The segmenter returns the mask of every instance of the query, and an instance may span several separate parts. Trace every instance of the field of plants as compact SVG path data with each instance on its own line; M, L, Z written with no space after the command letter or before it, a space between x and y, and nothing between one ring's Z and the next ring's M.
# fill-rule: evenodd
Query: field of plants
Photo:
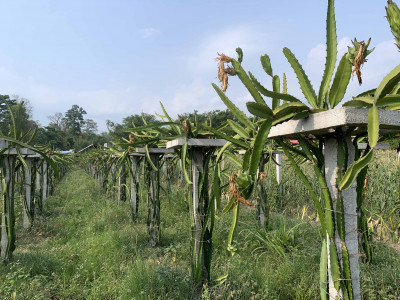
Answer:
M266 228L258 226L255 207L247 207L242 210L236 237L233 243L235 251L227 251L227 242L232 214L217 214L215 223L213 261L211 268L211 283L205 287L199 297L192 283L190 272L190 220L185 181L180 179L179 172L175 171L171 181L166 180L167 173L161 173L161 236L158 248L148 247L147 216L147 206L144 202L139 208L136 224L132 223L132 214L129 202L122 202L118 206L115 191L106 193L104 188L78 166L72 168L44 203L43 214L35 220L32 229L23 229L21 225L22 215L17 213L17 245L12 263L0 265L0 295L2 299L234 299L315 299L319 297L318 275L321 237L315 211L307 191L284 159L282 187L284 193L280 195L274 176L265 181L271 205L271 220ZM371 224L373 258L371 262L361 264L363 294L365 299L396 299L400 293L400 244L396 243L399 231L384 230L385 226L398 226L400 206L398 200L399 177L395 151L379 151L378 157L369 170L370 183L366 191L366 208L372 217ZM147 192L142 186L138 194L144 198ZM386 184L381 184L371 178L378 178ZM310 166L304 165L306 172L311 172ZM22 204L18 198L18 208Z
M318 299L327 300L400 299L400 64L382 78L376 88L361 93L342 103L353 74L362 85L362 67L374 50L369 39L361 42L355 39L339 61L334 0L328 0L326 16L326 61L319 90L314 89L300 62L289 48L283 48L283 53L297 78L303 98L289 94L286 74L277 75L267 54L260 56L261 65L270 84L262 83L246 70L242 48L236 48L237 59L218 52L217 60L219 85L211 85L232 116L215 125L211 117L200 121L196 113L171 117L161 102L161 111L148 122L143 115L140 126L133 121L119 134L110 131L109 142L103 145L91 145L75 153L58 151L50 146L33 143L37 128L25 130L22 122L25 109L21 104L2 101L2 111L9 120L7 134L0 134L1 239L0 244L0 297L6 299ZM227 91L229 77L237 77L254 101L246 102L248 114L238 108ZM400 8L389 0L386 9L389 26L400 50ZM78 140L81 133L84 109L75 106L64 120Z

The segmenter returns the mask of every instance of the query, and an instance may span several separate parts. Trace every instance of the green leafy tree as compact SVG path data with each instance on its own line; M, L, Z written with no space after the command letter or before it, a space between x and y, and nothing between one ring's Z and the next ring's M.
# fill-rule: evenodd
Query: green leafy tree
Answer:
M87 114L85 110L77 105L73 105L71 109L68 110L65 114L64 118L62 119L65 123L67 130L68 131L74 136L78 136L81 134L82 128L85 124L84 115Z
M7 104L11 107L18 103L15 101L17 100L12 99L11 100L9 95L0 95L0 122L2 125L5 124L5 121L9 114L8 107L7 109ZM1 129L3 129L2 127Z
M33 129L37 127L37 124L31 118L31 113L32 109L28 99L22 98L18 96L0 95L0 130L3 135L8 135L12 124L12 120L8 106L14 114L15 120L21 127L22 132L26 132Z
M136 126L143 126L147 124L150 124L159 123L160 121L156 119L155 115L151 115L146 113L143 113L139 115L138 114L132 115L124 118L122 124L124 128L132 128Z

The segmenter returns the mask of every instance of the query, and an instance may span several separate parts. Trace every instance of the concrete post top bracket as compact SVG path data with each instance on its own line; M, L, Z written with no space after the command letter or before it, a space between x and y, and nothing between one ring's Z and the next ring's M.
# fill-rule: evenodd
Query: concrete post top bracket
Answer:
M373 148L376 150L388 150L390 149L390 145L388 144L383 144L379 143ZM358 149L364 150L365 148L366 150L367 144L367 143L358 143Z
M128 156L136 156L141 157L146 156L142 153L129 153Z
M165 148L148 148L149 153L152 154L159 154L174 153L174 150ZM134 150L138 153L146 153L146 152L145 148L137 148Z
M222 139L196 139L192 138L187 140L187 143L189 147L223 147L227 142L226 140ZM186 140L184 138L180 138L167 142L166 147L171 149L175 149L180 148L185 144Z
M0 148L8 148L8 141L0 139Z
M27 148L19 148L19 153L22 155L36 155L36 152L31 150ZM5 155L17 155L17 150L15 148L11 148L7 150L2 154Z
M290 120L272 127L270 131L269 138L275 138L282 137L291 138L295 136L295 134L308 134L316 136L326 135L333 132L334 128L350 126L356 127L355 133L367 132L368 116L368 108L341 107L310 115L307 118L298 120ZM379 121L381 130L389 130L400 131L400 111L393 110L379 109Z

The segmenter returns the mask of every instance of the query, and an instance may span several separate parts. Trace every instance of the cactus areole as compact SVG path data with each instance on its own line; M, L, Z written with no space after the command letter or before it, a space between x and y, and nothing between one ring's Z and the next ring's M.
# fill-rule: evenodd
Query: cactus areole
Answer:
M285 141L296 136L305 154L310 156L310 161L321 159L319 166L316 166L316 176L321 175L319 181L321 185L320 218L324 237L321 254L321 297L327 299L361 299L359 257L370 256L369 249L364 249L364 253L359 252L359 241L368 242L363 239L365 223L363 219L362 206L359 195L359 177L366 173L366 165L372 159L373 151L368 146L365 150L358 149L357 140L366 133L368 125L368 109L362 108L346 108L330 110L315 114L306 119L288 121L271 128L269 138L277 139L285 149ZM380 131L400 131L400 111L379 110ZM320 145L319 150L312 147L316 139ZM290 160L291 155L286 148L285 152Z

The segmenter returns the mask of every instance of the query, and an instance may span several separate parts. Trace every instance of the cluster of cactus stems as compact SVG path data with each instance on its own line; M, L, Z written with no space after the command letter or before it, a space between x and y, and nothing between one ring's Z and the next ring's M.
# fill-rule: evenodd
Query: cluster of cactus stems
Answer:
M213 85L221 99L237 118L238 122L228 120L225 125L217 129L181 118L175 123L162 106L164 122L131 128L129 140L117 141L116 146L123 147L119 155L121 162L135 146L165 147L165 142L177 138L209 138L217 137L227 140L226 145L219 150L190 148L187 144L176 150L176 157L180 160L185 181L194 189L189 194L193 199L192 273L194 282L200 287L209 280L212 252L212 236L215 214L219 210L222 184L220 163L223 155L232 161L241 170L231 176L229 186L230 198L222 212L233 211L233 218L228 237L228 249L233 249L233 238L239 214L239 203L249 204L248 199L257 186L259 194L258 212L268 216L267 194L262 183L265 176L263 170L266 163L271 161L271 155L264 160L264 153L277 145L266 143L271 126L288 120L305 118L311 114L334 108L343 100L351 75L355 73L361 83L361 68L372 50L368 50L370 42L358 42L355 38L352 46L341 59L335 72L337 53L336 25L333 0L329 0L327 16L327 55L324 72L318 94L314 89L298 60L288 47L282 50L296 75L308 106L295 96L289 94L285 73L282 78L273 73L269 55L261 56L261 65L272 81L272 90L267 89L251 74L242 68L243 52L237 47L237 60L220 53L218 59L218 77L221 83L221 89ZM359 95L342 105L369 108L368 141L370 148L362 154L355 146L364 136L351 139L351 128L345 132L338 130L330 137L323 137L315 141L298 136L302 149L296 148L282 140L275 141L283 150L299 176L304 182L317 208L323 235L321 258L321 298L326 299L327 295L347 299L359 299L359 283L353 263L359 259L354 254L354 245L347 245L345 226L349 215L345 201L347 190L353 190L352 184L356 180L360 182L365 178L366 168L373 157L373 149L379 138L378 108L400 109L400 100L397 95L400 67L397 67L384 78L378 88ZM247 103L247 110L257 118L250 119L224 94L228 87L228 76L238 76L255 101ZM372 258L368 242L365 217L362 208L362 188L356 187L357 201L354 213L360 234L360 240L367 261ZM335 182L328 184L324 167L326 163L322 150L334 137L338 159L336 167L338 172L331 176ZM146 171L150 195L160 195L156 182L160 166L157 159L153 160L146 149ZM321 187L321 197L313 190L309 180L298 165L298 156L312 163ZM156 202L149 211L149 217L160 209ZM212 185L209 189L209 171L213 169ZM236 150L246 150L242 158L236 155ZM272 100L271 107L267 105L264 96ZM149 222L149 227L157 228L157 223Z
M0 140L6 141L6 147L0 149L0 196L2 204L1 223L1 248L0 252L2 260L10 261L15 247L16 236L15 233L16 220L15 215L15 198L17 194L22 194L23 198L23 224L24 228L28 228L32 226L36 214L42 213L42 203L48 195L53 192L53 187L61 176L65 174L67 164L70 160L59 153L53 153L44 147L35 147L30 144L35 134L35 131L23 132L21 124L21 104L14 113L6 103L12 122L8 136L0 136ZM36 153L34 157L21 154L21 149L28 150L32 153Z
M148 214L147 220L149 240L149 246L154 247L158 245L160 238L160 214L161 210L160 195L160 174L162 167L166 162L162 154L152 153L151 148L156 152L154 148L165 148L166 142L178 138L183 138L187 140L193 138L209 138L214 136L208 129L209 124L205 125L191 122L180 117L178 123L172 119L161 105L164 115L158 115L164 121L154 124L148 124L138 127L133 124L133 128L128 130L130 132L129 139L115 139L113 147L86 154L83 162L88 173L92 174L104 186L119 186L116 182L124 172L121 167L125 164L125 171L129 170L131 181L131 207L134 221L137 217L138 209L139 174L143 174L144 181L147 186ZM202 286L210 281L212 253L212 236L216 212L219 208L221 195L221 169L215 155L217 149L212 147L202 149L189 147L186 142L181 149L175 149L175 156L167 163L166 177L170 176L167 164L176 164L180 160L181 169L188 187L188 195L193 198L193 205L191 211L193 223L191 245L192 252L191 261L193 281L201 291ZM136 147L144 147L146 153L142 156L134 156ZM111 171L104 172L105 163Z
M376 89L365 91L342 105L347 106L369 108L368 117L368 136L357 136L352 139L354 128L349 128L345 131L339 128L329 135L320 137L315 141L297 135L301 148L296 148L282 140L277 141L309 191L317 209L323 235L321 258L321 298L360 299L361 295L358 260L358 239L365 254L365 261L371 261L371 255L366 220L363 210L362 182L365 178L368 164L373 159L373 150L379 139L379 131L378 108L400 109L400 66L396 66L389 74L385 76ZM242 66L243 52L237 48L238 59L230 58L222 61L232 63L232 68L222 68L230 75L237 76L255 100L247 103L248 112L259 118L254 124L232 103L222 90L213 84L214 88L222 100L244 127L243 132L255 132L254 139L247 148L251 153L251 160L255 163L260 160L257 147L262 147L266 140L271 126L293 119L303 119L311 114L335 108L343 99L352 74L356 75L360 85L362 84L361 69L367 57L374 49L368 50L371 39L366 42L354 39L353 44L340 60L335 72L337 53L337 42L334 0L328 0L326 29L327 45L327 54L324 72L318 94L314 89L301 65L290 49L284 47L283 52L297 77L302 93L309 107L296 97L288 94L285 75L281 93L279 77L273 75L269 56L265 55L261 57L261 63L266 74L272 78L272 90L268 90L249 72L245 72ZM297 156L301 156L312 163L321 188L321 199L313 189L310 182L298 165ZM254 183L254 171L244 163L242 167L242 180L237 182L243 197L247 198ZM335 148L337 174L327 174L324 166L328 165L322 149ZM390 0L387 9L389 23L397 41L398 7ZM370 146L361 154L356 145L360 140L366 140ZM350 205L345 201L350 193L356 193L357 202ZM268 106L264 97L272 99L272 107ZM349 214L350 207L355 211Z
M15 248L16 236L15 232L16 222L15 213L16 209L15 204L15 199L18 194L22 194L23 202L22 214L24 228L30 228L33 224L36 215L42 212L43 201L47 196L53 192L53 185L64 175L66 170L65 166L68 160L55 155L51 159L43 152L37 149L35 150L43 157L29 157L19 154L19 147L28 148L32 150L36 148L15 139L8 137L0 137L13 143L7 148L0 149L0 196L2 204L1 225L1 259L5 261L11 261ZM12 154L6 153L10 149L17 150L17 154ZM47 168L47 162L49 162L49 168Z

